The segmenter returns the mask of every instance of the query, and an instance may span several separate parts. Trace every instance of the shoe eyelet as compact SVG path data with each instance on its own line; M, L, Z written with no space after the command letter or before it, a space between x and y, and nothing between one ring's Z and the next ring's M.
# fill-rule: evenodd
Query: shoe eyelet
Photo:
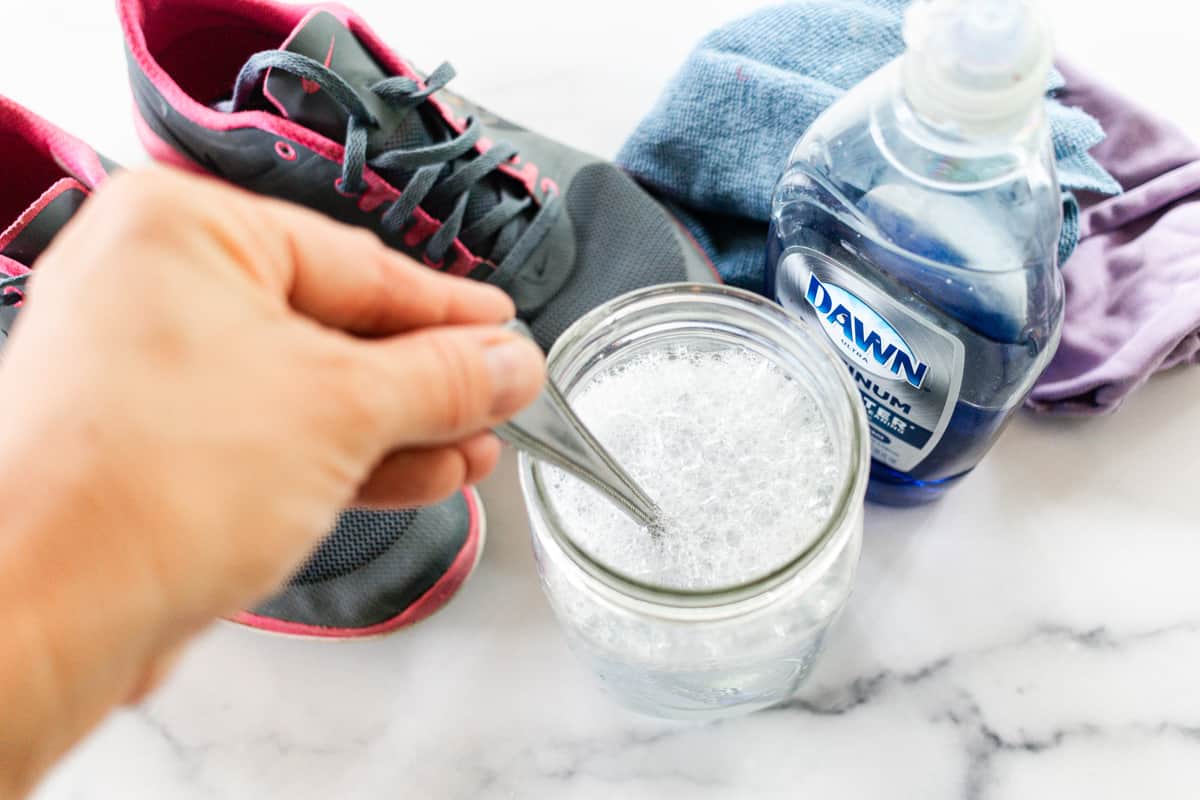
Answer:
M292 145L286 141L278 140L274 146L275 151L278 156L286 161L294 161L298 158L298 153Z
M436 262L432 261L426 254L423 258L423 263L427 266L435 270L440 271L444 269L445 265L445 260L444 258Z
M351 192L345 190L345 183L342 177L338 177L334 182L334 187L337 192L344 197L351 198L359 198L362 192Z
M18 287L7 287L0 296L0 307L8 307L19 306L23 304L25 297L23 292Z

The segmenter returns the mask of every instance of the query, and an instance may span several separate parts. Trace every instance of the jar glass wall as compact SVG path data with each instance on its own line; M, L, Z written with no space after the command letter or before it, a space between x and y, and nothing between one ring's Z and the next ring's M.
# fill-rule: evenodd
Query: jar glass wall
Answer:
M568 397L576 396L592 377L649 351L681 347L710 350L745 349L774 363L816 401L834 447L838 469L832 513L817 526L798 526L796 551L763 575L747 576L746 582L691 592L636 580L587 553L557 513L541 465L522 454L520 472L543 589L573 649L618 700L642 712L665 717L704 718L749 712L787 699L811 669L829 627L849 595L861 543L863 499L869 463L868 441L861 403L840 359L798 319L758 296L730 288L680 284L643 290L615 299L581 319L562 336L550 356L550 373ZM744 541L753 547L754 531L745 531ZM800 535L801 527L817 533Z

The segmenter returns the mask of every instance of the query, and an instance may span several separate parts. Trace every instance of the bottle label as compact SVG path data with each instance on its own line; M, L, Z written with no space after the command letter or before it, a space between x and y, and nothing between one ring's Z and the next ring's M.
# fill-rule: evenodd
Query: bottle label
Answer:
M800 246L787 251L779 268L801 291L781 298L788 309L813 322L824 332L847 365L864 404L872 437L872 456L878 461L901 472L912 472L937 445L948 425L960 393L965 349L962 342L818 251Z

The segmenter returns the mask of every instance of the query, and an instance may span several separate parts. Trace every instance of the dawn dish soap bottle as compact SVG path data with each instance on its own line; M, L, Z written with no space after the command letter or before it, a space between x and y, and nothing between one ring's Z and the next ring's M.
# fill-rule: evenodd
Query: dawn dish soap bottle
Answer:
M916 0L905 20L906 53L867 79L826 111L799 141L774 195L767 267L768 293L826 333L849 368L870 419L873 458L869 498L887 504L908 505L934 500L976 466L1024 400L1056 350L1063 317L1063 284L1057 266L1062 204L1042 98L1053 56L1048 26L1029 0Z

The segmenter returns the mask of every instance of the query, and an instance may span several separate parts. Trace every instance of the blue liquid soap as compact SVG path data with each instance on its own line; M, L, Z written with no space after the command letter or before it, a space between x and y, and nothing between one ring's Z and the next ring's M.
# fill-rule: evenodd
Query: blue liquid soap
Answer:
M1062 202L1042 98L1052 55L1047 26L1028 0L917 0L905 21L906 53L858 86L819 118L796 146L774 196L767 271L768 293L827 334L858 386L871 425L873 461L868 499L894 505L914 505L936 499L973 469L995 442L1051 359L1061 332L1064 287L1056 265Z

